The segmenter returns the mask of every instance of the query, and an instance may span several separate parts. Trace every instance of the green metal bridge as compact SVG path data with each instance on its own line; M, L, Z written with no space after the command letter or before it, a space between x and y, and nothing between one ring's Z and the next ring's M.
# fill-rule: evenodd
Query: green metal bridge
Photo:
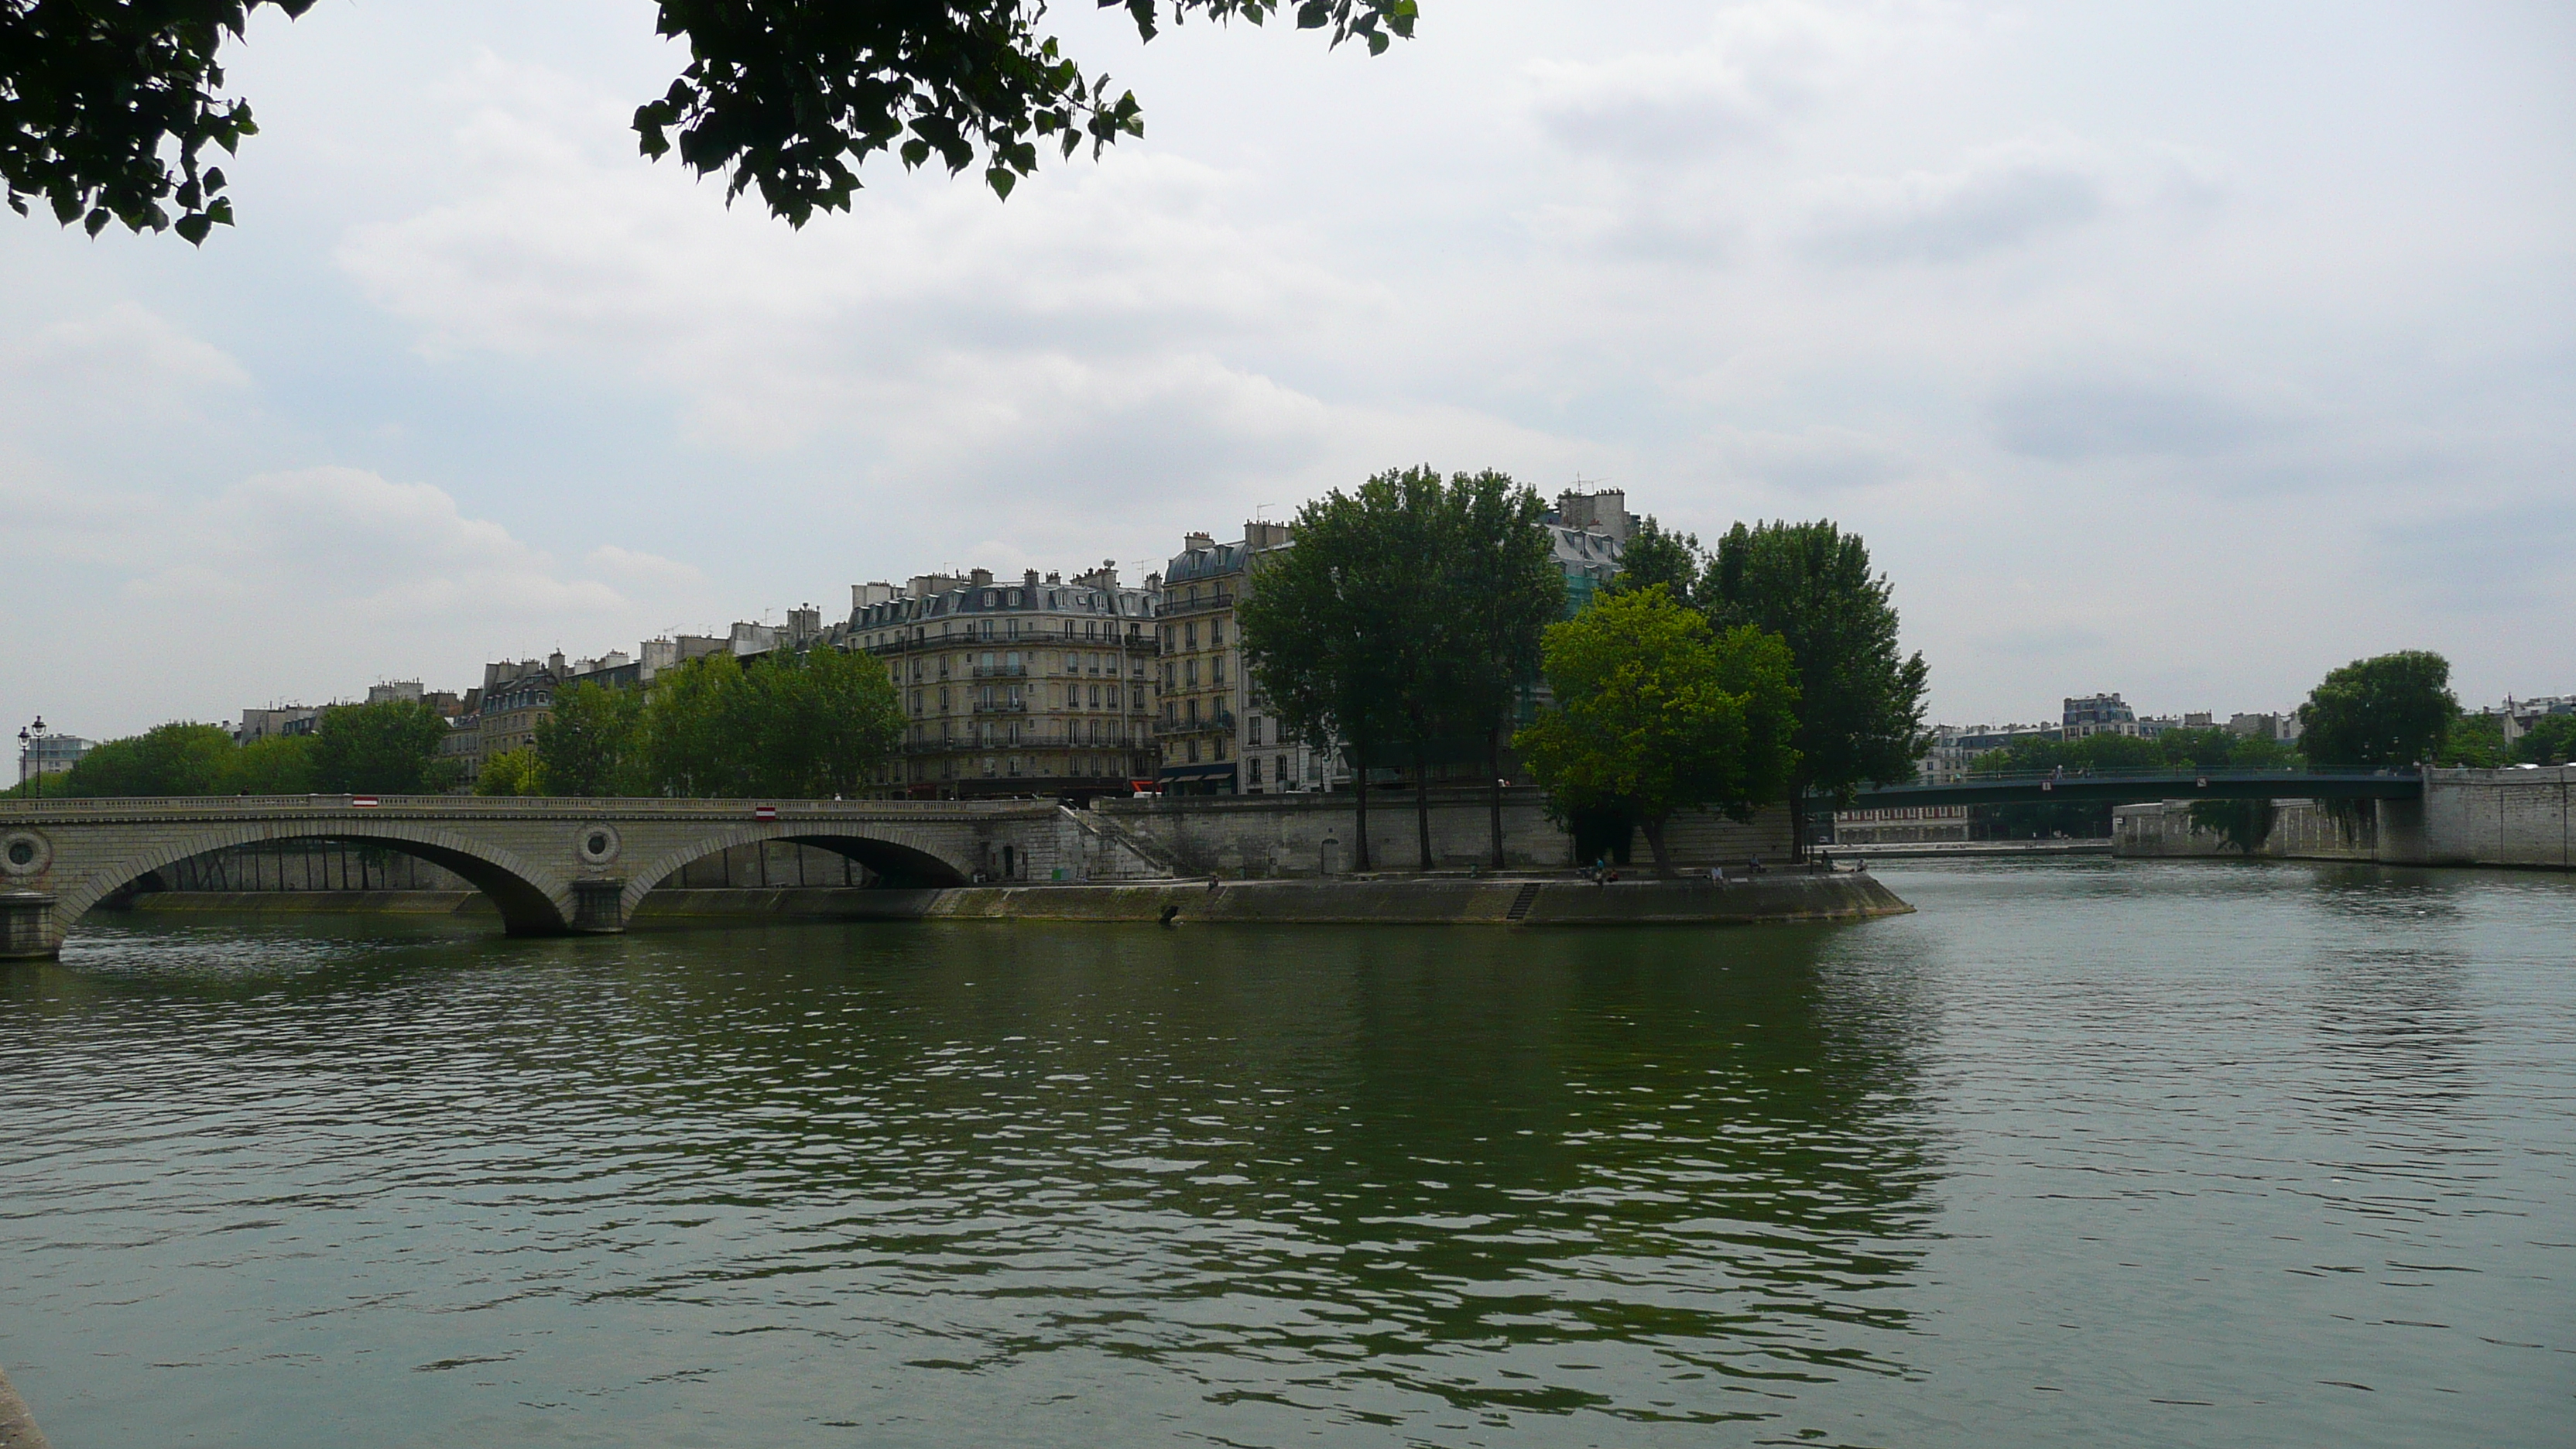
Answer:
M2419 772L2318 768L2283 770L2212 770L2193 772L2166 768L2145 770L2055 771L1973 775L1951 783L1898 785L1863 789L1845 809L1882 809L1955 805L2068 804L2116 805L2169 800L2268 799L2296 798L2341 800L2420 799L2424 786Z

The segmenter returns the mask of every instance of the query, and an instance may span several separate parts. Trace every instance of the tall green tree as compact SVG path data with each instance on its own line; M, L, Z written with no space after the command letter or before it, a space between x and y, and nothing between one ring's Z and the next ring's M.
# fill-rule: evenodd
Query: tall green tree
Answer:
M1791 800L1803 855L1807 796L1845 801L1863 784L1914 780L1922 751L1927 668L1919 652L1907 657L1899 646L1899 622L1888 579L1872 572L1868 551L1860 536L1842 533L1830 520L1805 523L1737 524L1719 540L1705 583L1707 606L1720 629L1748 624L1783 637L1795 660L1799 682L1797 762Z
M847 210L863 163L890 150L908 170L936 161L954 174L975 166L1001 196L1037 167L1041 143L1069 158L1087 142L1095 153L1144 125L1136 98L1072 60L1043 28L1045 0L849 0L813 5L737 0L661 0L658 33L687 41L688 65L662 96L637 109L632 122L646 157L677 156L693 173L726 177L728 199L755 188L773 213L800 227L818 210ZM0 177L17 212L41 198L60 221L97 233L113 220L135 230L172 228L193 244L233 218L221 167L202 165L210 145L229 155L256 130L247 102L227 95L218 53L264 5L289 18L303 16L314 0L0 0ZM1298 0L1295 25L1362 42L1373 55L1413 31L1417 0ZM1266 22L1282 0L1115 0L1149 41L1165 19Z
M229 793L249 795L302 795L315 791L315 762L318 740L312 735L275 735L255 740L235 750L227 763L224 780Z
M2504 741L2502 716L2463 711L2445 733L2443 746L2431 763L2452 768L2497 768L2513 759L2512 749Z
M752 793L794 798L848 797L860 793L875 769L899 747L905 729L896 690L884 668L870 656L818 646L799 654L773 654L745 672L745 733L750 748L745 773Z
M1514 739L1561 819L1602 810L1633 818L1647 838L1659 876L1672 874L1666 827L1672 815L1689 807L1715 807L1739 819L1782 795L1796 777L1796 665L1784 640L1746 624L1718 635L1703 614L1676 604L1661 586L1602 598L1580 616L1545 631L1545 665L1555 704Z
M894 685L872 658L820 647L801 654L772 655L745 666L729 654L710 655L662 672L645 693L621 758L635 762L634 786L645 792L678 796L812 798L860 793L875 768L900 746L903 722ZM562 788L548 773L549 792Z
M638 690L609 688L594 682L576 680L556 690L549 718L539 721L534 733L536 766L546 794L581 797L609 797L638 793L632 785L640 761L642 698Z
M326 708L319 719L312 761L314 788L324 793L421 794L441 793L453 785L458 769L440 754L451 727L447 721L419 701L399 699Z
M1537 492L1489 469L1473 475L1453 474L1446 496L1442 526L1428 561L1435 575L1428 617L1440 634L1438 693L1456 728L1481 742L1488 796L1491 861L1497 870L1505 866L1501 753L1520 703L1542 674L1544 630L1562 617L1566 600L1565 582L1543 522L1547 506Z
M231 792L227 776L237 749L229 733L218 726L172 721L139 735L100 743L81 757L64 778L63 793L81 797L148 797L201 796Z
M731 653L715 653L661 671L648 690L641 714L640 758L644 793L684 797L723 797L748 793L740 752L745 742L732 732L738 725L739 705L735 702L743 689L741 664Z
M1386 763L1402 739L1406 722L1399 690L1404 663L1389 646L1402 621L1391 610L1388 594L1409 562L1384 522L1393 505L1391 475L1379 475L1352 492L1334 490L1300 508L1290 548L1263 555L1255 581L1238 606L1241 648L1279 725L1318 750L1340 748L1353 768L1356 817L1355 868L1373 870L1368 823L1369 771Z
M2317 765L2371 770L2408 768L2437 758L2460 711L2456 697L2448 687L2449 665L2442 655L2426 651L2402 651L2351 662L2328 673L2300 709L2302 752Z
M1610 592L1633 592L1661 585L1671 599L1687 608L1704 607L1703 583L1708 567L1707 555L1695 534L1668 531L1650 514L1627 543L1620 556L1620 573L1607 585Z
M474 794L486 797L519 797L545 795L543 770L536 748L524 745L486 756L474 783Z
M2513 743L2513 759L2518 762L2551 765L2565 764L2576 758L2576 714L2554 714L2541 717Z

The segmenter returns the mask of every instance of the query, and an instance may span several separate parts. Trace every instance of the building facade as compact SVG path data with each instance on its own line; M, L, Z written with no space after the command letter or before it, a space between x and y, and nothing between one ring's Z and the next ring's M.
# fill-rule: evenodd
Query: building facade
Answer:
M1152 590L1120 585L1113 564L1071 578L1028 570L1017 583L997 581L990 572L917 576L901 589L884 582L853 586L853 611L843 638L885 665L906 719L906 733L900 754L880 771L879 785L888 796L953 799L1036 795L1078 800L1105 793L1127 794L1153 778L1152 689L1157 644Z
M1971 807L1962 804L1894 807L1833 812L1832 844L1854 846L1966 842L1970 839Z
M81 737L47 731L21 730L20 784L45 776L68 773L96 742Z
M2099 734L2114 734L2134 737L2141 733L2134 711L2117 692L2108 694L2064 699L2061 723L2062 739L2075 740Z
M1917 767L1920 783L1943 784L1959 782L1973 772L1978 757L2023 740L2056 740L2064 737L2060 726L2033 724L2006 724L1967 726L1935 726L1930 732L1930 745Z
M569 673L564 657L559 652L546 660L500 661L487 664L477 713L478 747L474 753L473 773L479 774L481 760L496 754L534 745L536 725L551 717L554 695Z
M1248 669L1242 652L1238 610L1267 562L1294 545L1287 525L1252 520L1237 543L1217 544L1209 533L1189 534L1160 577L1156 788L1171 794L1277 794L1331 789L1349 778L1334 749L1318 747L1285 731Z

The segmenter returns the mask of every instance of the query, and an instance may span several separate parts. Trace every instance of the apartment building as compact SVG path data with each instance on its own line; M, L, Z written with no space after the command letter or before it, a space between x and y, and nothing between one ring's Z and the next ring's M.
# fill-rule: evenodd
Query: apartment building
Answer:
M2068 697L2063 700L2061 727L2064 739L2073 740L2100 734L2140 735L2139 724L2133 710L2117 692L2086 697Z
M1265 561L1293 545L1287 525L1253 520L1238 543L1219 544L1206 532L1188 534L1160 577L1157 743L1159 789L1176 794L1264 794L1329 789L1349 778L1334 752L1286 734L1243 661L1238 608L1257 580Z
M1918 764L1919 780L1927 784L1957 783L1973 771L1979 757L2023 740L2056 740L2065 737L2062 725L2008 723L2002 725L1936 726L1930 731L1927 752Z
M1113 563L1069 578L1029 570L1016 582L998 581L990 571L916 576L902 587L883 582L853 585L853 611L842 638L885 664L907 722L901 754L878 773L887 796L953 799L1037 796L1079 801L1101 793L1128 793L1154 778L1152 712L1155 595L1150 587L1122 586Z

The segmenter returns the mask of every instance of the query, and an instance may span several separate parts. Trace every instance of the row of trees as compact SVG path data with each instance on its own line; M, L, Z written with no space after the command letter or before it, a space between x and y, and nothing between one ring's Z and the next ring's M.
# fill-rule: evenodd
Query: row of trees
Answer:
M1426 788L1434 765L1478 762L1490 782L1493 859L1502 862L1500 782L1504 744L1512 742L1576 833L1640 828L1665 869L1664 824L1679 810L1708 806L1742 816L1783 796L1846 795L1863 782L1911 779L1920 744L1925 664L1900 653L1888 581L1871 573L1866 546L1829 523L1737 525L1713 551L1649 523L1629 547L1626 573L1579 618L1564 620L1566 597L1535 492L1496 472L1452 475L1418 467L1378 474L1350 493L1335 491L1300 510L1293 548L1268 556L1241 609L1243 649L1272 716L1313 743L1337 742L1355 767L1360 866L1368 868L1368 777L1373 768L1412 767L1421 865L1432 865ZM1525 728L1512 732L1532 688L1544 678L1551 703Z
M729 654L712 655L664 672L646 690L617 690L580 682L560 690L533 746L498 752L486 759L475 789L485 795L660 796L813 798L856 794L900 741L903 728L894 690L882 667L868 656L818 649L742 664ZM326 709L312 735L274 736L240 746L218 725L176 722L90 749L68 773L26 782L13 794L102 797L444 792L458 784L459 765L441 754L451 726L416 701L391 701Z
M1540 673L1542 630L1565 611L1564 580L1541 522L1546 507L1534 491L1495 471L1443 477L1419 467L1380 473L1349 494L1337 490L1305 505L1295 522L1295 547L1266 556L1238 611L1247 666L1281 727L1318 745L1336 741L1354 766L1359 867L1369 869L1368 788L1371 770L1410 764L1415 771L1421 864L1431 867L1427 792L1432 766L1480 759L1487 780L1499 782L1503 749L1521 690ZM1502 858L1499 784L1491 799L1494 856Z
M439 755L450 726L419 702L399 700L333 707L322 712L314 734L269 737L241 746L219 725L171 722L136 736L103 742L86 753L68 772L25 782L12 793L88 797L138 797L331 793L433 794L453 787L458 766Z
M745 665L729 654L713 654L662 672L641 692L576 682L557 691L551 718L538 724L534 746L488 757L476 789L486 795L738 797L817 798L858 794L876 769L901 743L903 724L894 687L881 664L863 654L818 647L801 654L774 654Z

